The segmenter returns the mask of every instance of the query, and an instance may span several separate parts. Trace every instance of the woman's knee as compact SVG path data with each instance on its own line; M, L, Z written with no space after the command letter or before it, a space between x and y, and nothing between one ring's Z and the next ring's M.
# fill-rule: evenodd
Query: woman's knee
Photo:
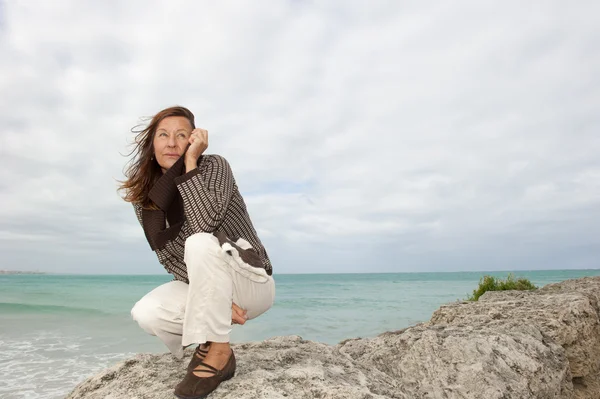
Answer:
M213 248L218 245L218 240L213 234L207 233L197 233L190 236L186 239L185 244L186 248L189 246L195 248Z
M213 257L219 252L217 252L220 248L218 240L214 235L207 233L196 233L187 238L185 242L185 254L184 259L186 263L209 257Z
M155 330L160 322L158 315L159 303L151 298L147 298L143 298L135 304L131 311L131 315L134 321L138 323L143 330L150 334L155 335Z

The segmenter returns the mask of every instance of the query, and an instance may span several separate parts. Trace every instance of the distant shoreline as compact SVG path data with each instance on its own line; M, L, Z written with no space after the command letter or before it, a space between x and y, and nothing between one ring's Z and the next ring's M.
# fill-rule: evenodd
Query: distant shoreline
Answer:
M22 274L26 274L31 275L29 274L41 275L48 274L44 272L34 271L18 271L4 270L0 270L0 275L9 275Z

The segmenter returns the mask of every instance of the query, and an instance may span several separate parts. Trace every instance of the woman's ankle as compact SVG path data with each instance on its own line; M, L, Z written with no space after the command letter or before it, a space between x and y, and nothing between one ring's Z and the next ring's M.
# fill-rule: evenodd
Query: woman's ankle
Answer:
M230 353L231 349L230 344L229 342L221 343L216 342L212 342L209 349L209 353L216 353L214 354L221 353L226 354Z

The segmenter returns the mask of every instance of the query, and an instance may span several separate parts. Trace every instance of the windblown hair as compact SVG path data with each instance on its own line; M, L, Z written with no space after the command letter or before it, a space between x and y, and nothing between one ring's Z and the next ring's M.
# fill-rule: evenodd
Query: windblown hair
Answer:
M195 119L193 113L185 107L178 106L174 106L161 111L152 117L150 122L146 127L141 130L136 130L142 126L138 125L131 129L132 133L136 134L133 149L126 157L133 156L127 164L124 172L126 180L120 182L121 184L118 190L125 190L124 200L131 203L138 204L147 209L157 209L156 205L148 198L148 194L156 181L162 174L161 168L155 158L153 147L153 142L157 127L164 118L174 116L180 116L188 119L193 130L195 127Z

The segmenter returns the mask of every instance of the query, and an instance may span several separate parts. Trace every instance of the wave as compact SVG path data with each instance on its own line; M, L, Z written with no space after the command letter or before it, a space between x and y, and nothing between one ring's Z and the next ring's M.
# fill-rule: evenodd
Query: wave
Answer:
M16 314L14 313L23 314L33 314L31 313L40 314L38 313L47 314L54 314L61 313L91 315L109 315L107 313L97 309L66 306L54 305L27 304L23 303L8 303L0 302L0 314Z

